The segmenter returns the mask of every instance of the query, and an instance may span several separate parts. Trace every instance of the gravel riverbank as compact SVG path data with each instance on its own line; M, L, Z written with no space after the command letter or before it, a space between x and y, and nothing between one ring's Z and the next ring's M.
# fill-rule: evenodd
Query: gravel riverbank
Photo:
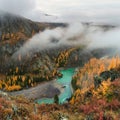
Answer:
M42 83L34 87L18 91L12 92L7 93L13 96L17 96L22 95L27 98L30 99L35 99L33 100L38 99L40 99L45 97L46 98L52 98L57 94L58 95L64 91L64 87L63 89L62 85L56 83L56 80L52 80L54 81L50 81L48 82Z

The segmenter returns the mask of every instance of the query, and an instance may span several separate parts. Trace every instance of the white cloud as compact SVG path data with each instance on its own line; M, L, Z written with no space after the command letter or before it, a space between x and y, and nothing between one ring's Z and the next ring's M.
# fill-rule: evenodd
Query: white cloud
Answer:
M96 22L113 23L120 24L120 17L119 19L120 13L120 0L79 0L18 0L0 0L0 9L1 9L14 13L19 14L31 19L39 21L48 21L55 22L59 21L66 22L82 22L80 21L89 22ZM52 15L54 16L48 16L43 14L46 13Z

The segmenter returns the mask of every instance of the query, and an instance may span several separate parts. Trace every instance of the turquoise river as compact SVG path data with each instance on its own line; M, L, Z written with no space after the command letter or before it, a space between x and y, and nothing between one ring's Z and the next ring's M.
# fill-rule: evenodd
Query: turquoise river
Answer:
M74 75L75 69L73 68L68 68L70 69L65 69L60 71L62 74L63 75L62 78L58 78L56 81L58 85L59 84L63 86L64 87L64 91L59 95L59 103L61 104L65 103L67 99L69 99L72 95L72 89L71 84L72 76ZM44 103L48 104L52 104L54 102L54 98L43 98L36 101L38 102L36 103L40 104Z

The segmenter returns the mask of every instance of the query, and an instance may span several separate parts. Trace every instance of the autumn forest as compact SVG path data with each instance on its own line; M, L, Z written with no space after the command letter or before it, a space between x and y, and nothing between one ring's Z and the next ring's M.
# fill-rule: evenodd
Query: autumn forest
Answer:
M39 22L35 22L29 19L11 14L5 12L4 15L0 15L0 120L120 120L120 60L119 49L114 46L99 46L101 39L99 41L96 36L96 41L92 41L93 36L98 34L100 32L104 37L104 33L107 36L110 30L116 30L116 26L106 25L96 25L89 23L82 23L71 27L68 23L57 23ZM105 45L106 43L101 45Z

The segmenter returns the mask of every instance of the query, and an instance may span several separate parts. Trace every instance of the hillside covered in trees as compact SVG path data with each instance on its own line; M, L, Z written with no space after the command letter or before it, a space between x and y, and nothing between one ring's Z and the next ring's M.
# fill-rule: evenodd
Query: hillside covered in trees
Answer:
M35 48L28 52L24 51L22 52L26 52L25 57L21 54L16 54L26 43L30 41L33 36L38 33L41 33L47 29L48 31L53 30L52 32L59 29L63 28L67 28L68 24L58 23L44 23L34 22L28 19L18 16L7 13L0 16L0 120L65 120L120 120L120 59L119 55L114 57L114 53L117 51L116 48L107 47L91 49L89 50L86 45L79 44L75 46L75 45L70 44L61 45L57 46L60 41L52 36L48 43L56 46L52 47L40 50L35 46ZM30 89L49 82L52 82L50 88L53 87L53 92L57 91L57 93L54 97L54 104L37 104L36 99L37 98L27 99L27 96L19 95L20 96L11 95L11 93L18 92ZM72 77L71 84L69 85L73 95L69 98L64 98L67 100L63 104L59 104L59 96L60 92L68 86L64 85L59 86L61 91L55 89L58 86L54 86L52 81L63 77L60 71L69 68L74 68L75 72ZM110 29L114 29L114 26L107 26L97 25L93 31L97 31L97 29L102 29L104 32ZM85 37L83 33L79 35L70 37L68 42L77 42L78 38ZM91 24L84 23L83 26L88 29ZM47 88L38 88L43 90L43 98L45 98L44 91L47 91ZM30 94L36 94L36 89ZM45 39L40 39L41 44ZM84 32L88 32L85 28ZM34 49L38 49L38 50L34 51ZM47 46L46 44L43 45Z
M17 97L12 97L2 92L1 91L0 102L1 108L0 116L1 120L6 119L19 119L42 120L46 119L51 120L58 120L62 118L62 117L67 119L70 120L85 120L83 119L92 120L119 120L120 116L119 112L120 110L120 58L118 57L114 57L112 58L99 59L93 58L89 60L84 66L77 69L76 73L73 77L72 83L74 90L74 92L72 98L68 101L70 102L61 105L57 104L58 103L48 105L44 104L40 105L37 104L32 101L28 100L21 96Z

